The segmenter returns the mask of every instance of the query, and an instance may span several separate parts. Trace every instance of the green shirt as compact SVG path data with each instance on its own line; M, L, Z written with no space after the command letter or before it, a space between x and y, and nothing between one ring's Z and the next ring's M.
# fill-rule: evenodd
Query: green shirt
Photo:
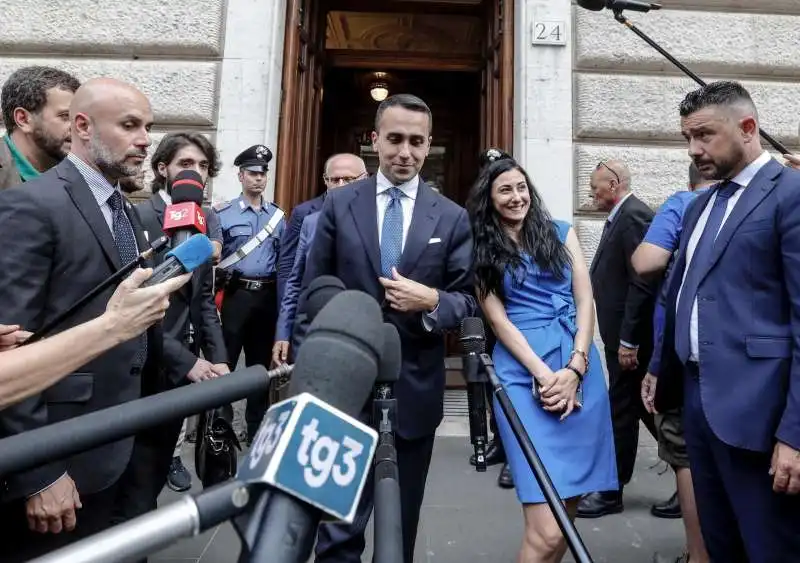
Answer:
M9 135L6 135L4 138L12 157L14 164L18 171L23 182L31 180L39 176L40 172L36 169L32 165L21 152L19 152Z

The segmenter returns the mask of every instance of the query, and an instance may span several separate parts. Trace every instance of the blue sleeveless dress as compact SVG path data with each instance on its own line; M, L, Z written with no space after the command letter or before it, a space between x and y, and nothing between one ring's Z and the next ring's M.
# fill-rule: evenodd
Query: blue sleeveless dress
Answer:
M608 391L598 351L593 343L589 352L590 367L583 384L583 409L577 409L561 423L559 414L546 412L532 395L533 377L498 340L493 352L496 371L560 497L565 499L597 491L617 490L618 484ZM571 268L566 268L564 279L559 279L550 272L541 270L529 257L524 257L524 273L518 272L515 282L510 270L506 273L504 284L506 312L510 321L522 332L532 349L554 372L566 365L574 345L576 327L576 309L573 297ZM522 504L547 502L496 398L494 404L498 427L514 480L518 498ZM565 241L570 225L562 221L554 221L560 240Z

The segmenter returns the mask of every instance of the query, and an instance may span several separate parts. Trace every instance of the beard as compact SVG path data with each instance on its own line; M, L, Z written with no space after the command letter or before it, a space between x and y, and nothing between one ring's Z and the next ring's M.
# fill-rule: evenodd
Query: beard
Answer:
M100 171L110 180L115 181L128 177L136 177L142 169L143 163L135 164L127 164L125 159L131 156L147 156L139 152L127 152L120 157L116 156L112 150L102 141L96 133L93 133L88 147L89 155Z
M37 148L45 154L56 163L61 162L66 156L70 148L66 144L70 137L63 138L59 139L49 134L40 123L35 123L32 135L32 139Z
M694 159L695 164L698 168L702 176L707 180L717 180L730 179L733 173L739 166L745 158L745 152L741 147L734 145L728 155L712 159Z

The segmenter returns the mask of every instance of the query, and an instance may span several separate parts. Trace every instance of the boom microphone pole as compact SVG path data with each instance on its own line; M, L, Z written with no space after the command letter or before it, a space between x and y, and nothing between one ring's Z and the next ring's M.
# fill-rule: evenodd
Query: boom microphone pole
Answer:
M594 563L581 538L573 524L530 438L505 389L497 377L491 357L485 353L485 334L482 320L476 317L470 317L462 321L460 340L465 353L479 353L481 364L493 387L495 394L526 459L533 473L577 563Z
M655 3L629 0L577 0L578 5L591 11L600 11L606 8L611 9L616 20L632 31L688 76L701 86L705 86L708 84L637 27L622 13L624 9L643 12L660 9L662 5ZM782 155L791 153L785 146L759 127L760 135Z
M399 472L394 435L397 417L397 401L393 393L393 383L399 379L401 368L401 342L397 329L391 323L384 323L384 343L373 405L373 420L379 435L374 461L374 560L381 563L403 563L403 546L401 504L401 496L399 482Z

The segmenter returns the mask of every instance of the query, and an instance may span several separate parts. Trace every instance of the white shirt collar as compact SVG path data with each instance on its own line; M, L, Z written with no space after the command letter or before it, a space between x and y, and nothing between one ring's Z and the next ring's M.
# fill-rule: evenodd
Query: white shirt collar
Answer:
M740 173L730 180L742 187L747 187L756 175L772 158L767 151L763 151L760 156L743 169Z
M415 201L418 192L419 184L419 176L418 174L408 181L399 185L394 186L384 174L379 170L377 174L376 194L380 194L386 191L392 187L396 187L402 191L406 196Z
M612 209L608 216L608 222L612 222L619 210L623 204L629 197L633 195L633 193L629 191Z
M167 206L172 205L172 201L171 194L167 193L166 189L162 189L158 191L158 193Z

